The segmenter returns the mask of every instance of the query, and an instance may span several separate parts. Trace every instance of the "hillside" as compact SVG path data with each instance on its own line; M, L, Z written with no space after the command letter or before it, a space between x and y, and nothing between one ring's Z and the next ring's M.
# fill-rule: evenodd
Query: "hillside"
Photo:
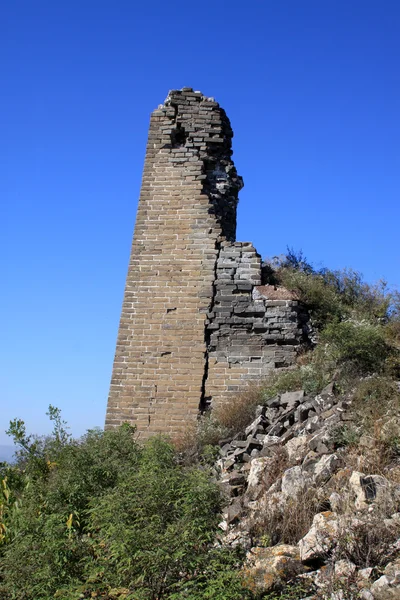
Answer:
M9 432L21 449L16 465L1 465L2 493L0 517L0 599L23 600L98 598L110 600L254 600L282 598L317 600L383 600L400 597L400 306L398 292L387 291L385 284L369 285L354 271L315 270L301 254L288 251L288 255L263 264L264 282L278 297L296 299L310 314L310 324L294 368L276 370L267 378L234 395L229 404L207 412L181 437L169 440L155 436L142 445L131 425L104 432L93 429L82 440L72 440L57 408L50 407L48 414L54 425L53 435L43 440L27 434L23 421L12 421Z

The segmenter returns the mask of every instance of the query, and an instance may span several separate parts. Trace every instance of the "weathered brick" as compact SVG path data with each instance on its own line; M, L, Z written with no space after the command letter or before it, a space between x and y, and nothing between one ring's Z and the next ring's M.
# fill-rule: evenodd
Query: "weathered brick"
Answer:
M261 259L250 242L235 242L237 194L242 185L231 159L232 129L225 113L216 102L189 88L170 92L164 104L152 114L140 195L108 403L106 429L128 421L136 425L141 439L163 431L175 437L184 430L188 420L195 420L208 397L215 403L224 402L247 381L266 375L273 367L292 364L302 335L299 314L305 312L294 300L269 300L259 295L253 300L254 287L261 284Z

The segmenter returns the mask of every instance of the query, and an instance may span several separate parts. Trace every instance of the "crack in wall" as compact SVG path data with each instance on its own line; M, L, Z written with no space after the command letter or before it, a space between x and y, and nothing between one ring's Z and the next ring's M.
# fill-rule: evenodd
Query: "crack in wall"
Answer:
M206 396L206 389L209 370L209 356L211 340L211 332L208 327L208 314L204 324L204 340L205 344L204 363L204 371L202 380L201 393L199 405L199 417L211 409L212 396ZM215 244L216 254L214 266L214 277L212 287L212 295L208 313L212 313L215 304L217 291L216 283L217 279L217 267L221 251L221 243L217 240Z

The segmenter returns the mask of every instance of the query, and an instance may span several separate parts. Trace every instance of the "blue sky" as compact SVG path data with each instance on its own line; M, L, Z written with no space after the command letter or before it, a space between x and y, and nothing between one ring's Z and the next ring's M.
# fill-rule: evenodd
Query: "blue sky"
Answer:
M283 253L288 245L301 250L312 263L336 268L354 267L370 281L385 278L392 285L400 286L398 239L400 208L400 103L400 4L395 0L310 0L150 1L144 4L130 0L15 0L2 4L0 24L0 183L2 292L0 302L2 320L0 354L0 431L4 430L12 417L24 418L31 432L46 433L49 429L45 413L50 403L60 407L75 436L103 423L121 305L139 191L150 112L164 100L169 90L188 86L214 97L228 113L234 130L234 161L246 184L240 195L238 240L253 242L263 257Z

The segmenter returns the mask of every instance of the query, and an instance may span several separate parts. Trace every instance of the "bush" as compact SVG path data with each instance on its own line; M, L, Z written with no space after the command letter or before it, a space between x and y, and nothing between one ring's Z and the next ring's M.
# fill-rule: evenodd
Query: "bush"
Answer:
M348 322L334 323L327 325L321 335L321 342L328 345L327 356L338 367L347 366L345 367L353 366L360 375L364 375L382 372L391 350L385 339L384 333L381 327L364 323L354 322L346 321Z
M330 382L330 374L324 371L324 365L317 360L317 355L315 352L310 355L310 362L293 369L276 373L270 376L270 378L266 379L262 386L262 394L263 402L279 394L289 391L304 389L306 394L315 395L319 393Z
M346 447L357 446L361 436L360 429L350 425L340 424L332 430L331 435L332 440L336 448L342 447Z
M393 546L397 539L400 532L400 527L386 525L382 516L383 515L370 517L369 521L363 522L363 521L343 523L339 531L338 540L338 544L334 553L334 559L339 560L344 559L350 561L360 569L364 568L373 567L378 568L387 564L391 558L395 553Z
M360 381L353 395L353 405L354 409L362 420L363 425L370 431L374 430L376 426L383 417L394 415L400 411L400 392L397 383L387 377L376 375Z
M238 572L243 556L238 552L214 546L222 502L219 489L212 480L208 469L200 466L188 468L178 464L173 446L163 438L153 438L142 447L136 443L134 429L128 425L106 432L94 430L78 441L52 436L45 441L27 437L22 421L16 421L10 429L23 447L16 466L3 467L3 499L0 504L6 515L6 528L10 535L4 536L0 551L0 597L9 600L49 600L56 597L73 600L85 597L127 600L183 599L194 600L239 600L250 597L242 587Z
M351 269L337 270L332 270L325 268L315 270L301 252L296 252L288 247L288 253L282 257L277 257L268 265L268 278L275 284L282 285L295 292L298 298L308 307L311 312L314 323L318 329L322 329L329 323L344 320L352 317L360 320L364 319L373 324L386 322L390 317L397 318L400 304L398 292L388 292L386 282L382 281L372 285L365 282L360 273Z

